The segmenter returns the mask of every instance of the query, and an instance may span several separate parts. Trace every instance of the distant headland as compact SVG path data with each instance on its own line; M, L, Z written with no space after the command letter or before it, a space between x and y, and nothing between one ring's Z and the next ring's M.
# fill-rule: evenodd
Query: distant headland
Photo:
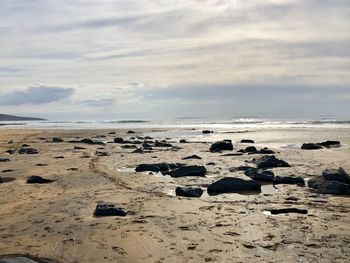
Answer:
M46 119L33 117L24 117L9 115L4 114L0 114L0 121L46 121Z

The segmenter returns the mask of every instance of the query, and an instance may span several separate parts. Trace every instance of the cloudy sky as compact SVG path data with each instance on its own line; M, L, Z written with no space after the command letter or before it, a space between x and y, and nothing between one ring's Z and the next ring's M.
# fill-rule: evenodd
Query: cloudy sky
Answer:
M246 116L269 117L297 117L350 115L350 5L349 0L105 0L0 0L0 113L41 116L53 119L108 119L143 118L150 119L191 116L198 117L219 117Z

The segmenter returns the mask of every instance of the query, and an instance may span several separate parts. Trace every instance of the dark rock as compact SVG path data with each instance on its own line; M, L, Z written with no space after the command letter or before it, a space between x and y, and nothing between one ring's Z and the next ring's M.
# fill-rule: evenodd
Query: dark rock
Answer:
M43 167L43 166L47 166L47 164L43 163L40 163L36 164L36 166Z
M18 151L19 154L38 154L38 150L34 148L20 148Z
M186 166L178 168L177 169L170 172L170 176L175 178L189 176L194 176L205 177L206 171L207 171L205 167L204 166L200 166L194 165L192 166Z
M93 145L104 145L106 144L101 141L95 141L89 138L85 138L79 141L82 143Z
M110 132L107 134L112 135L116 134L116 132Z
M22 144L21 147L29 147L31 145L26 144Z
M232 193L249 192L256 191L260 192L261 190L261 183L256 181L250 180L245 180L237 178L230 177L226 177L226 178L221 179L208 186L207 191L209 195L213 195L225 193Z
M241 143L246 143L251 144L249 143L253 144L255 142L252 140L248 139L245 139L241 140Z
M3 173L12 172L16 170L10 169L6 169L1 172Z
M144 149L142 148L138 148L133 151L131 152L134 153L138 153L143 154L144 153Z
M54 263L57 262L50 259L39 258L27 255L21 255L15 254L13 255L6 255L0 256L0 263Z
M62 156L57 156L53 158L57 159L64 159L66 157Z
M76 150L83 150L87 148L84 147L76 146L75 145L73 149Z
M215 166L217 164L213 162L210 162L205 165L211 166Z
M315 150L322 149L322 145L321 145L317 143L304 143L301 148L301 149L306 150Z
M340 141L330 141L329 140L325 141L320 143L318 143L324 147L328 148L333 147L340 147Z
M252 146L248 146L250 147L246 147L245 149L239 150L245 153L253 153L257 152L257 151L256 147Z
M137 147L137 146L133 144L131 145L125 145L121 146L121 148L126 149L136 149Z
M46 179L40 176L30 176L27 180L27 184L44 184L53 182L52 180Z
M240 152L236 153L232 153L222 154L221 156L227 157L234 156L241 156L244 154L242 153L238 153Z
M210 152L219 152L225 150L233 150L233 146L232 142L222 141L218 141L214 143L213 143L210 148Z
M177 187L175 191L177 196L192 197L201 197L203 193L203 190L201 188L187 187Z
M80 169L76 168L68 168L67 171L78 171Z
M325 169L327 170L323 171L322 176L326 181L336 181L347 184L350 184L350 177L341 166L338 170L334 169Z
M252 168L245 170L245 175L256 181L268 182L272 182L274 179L274 173L271 171L263 170L265 171L260 172L256 169L255 168Z
M11 155L16 153L16 150L12 149L7 150L5 153L7 153Z
M15 141L11 140L7 143L9 144L13 144L14 142Z
M0 162L10 162L10 159L8 158L0 158Z
M110 154L109 152L101 151L96 151L95 155L96 153L96 156L102 157L106 157L111 155Z
M124 143L124 139L120 137L116 137L118 138L114 138L114 142L117 143Z
M273 185L284 184L293 184L301 186L304 186L305 184L305 182L303 178L301 177L286 176L280 177L281 176L276 176L273 181Z
M53 137L55 138L52 138L52 142L59 143L64 142L64 140L60 138L57 137Z
M290 167L290 165L286 162L282 160L277 159L274 155L269 155L271 156L264 156L262 157L256 162L257 168L261 169L264 168L284 167Z
M204 134L208 134L213 133L213 131L207 130L202 130L203 135Z
M116 204L99 201L94 212L94 216L96 217L113 216L126 216L127 214L127 212L121 208L116 206Z
M136 132L132 130L130 130L126 133L129 134L134 134Z
M157 147L172 147L172 144L162 141L155 141L154 146Z
M193 155L189 156L182 158L182 160L193 159L202 159L202 158L196 155Z
M308 214L308 210L307 209L291 208L283 208L281 209L271 209L265 210L271 212L272 215L282 214L289 213Z
M326 181L318 186L317 191L317 193L322 194L343 195L350 195L350 184L347 184L336 181Z
M188 143L190 142L186 139L182 139L178 142L181 143Z
M135 171L138 172L150 171L153 172L167 172L171 169L169 164L165 163L157 163L155 164L141 164L136 167Z

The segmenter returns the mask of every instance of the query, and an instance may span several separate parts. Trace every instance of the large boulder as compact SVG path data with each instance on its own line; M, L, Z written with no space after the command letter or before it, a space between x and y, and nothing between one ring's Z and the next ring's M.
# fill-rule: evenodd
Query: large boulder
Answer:
M250 169L246 169L244 173L245 173L245 175L256 181L267 182L272 182L274 178L274 172L265 170L260 172L256 169L254 168L248 168Z
M39 153L37 149L33 148L29 148L23 147L19 149L18 152L20 154L37 154Z
M205 167L204 166L200 166L194 165L192 166L186 166L178 168L174 170L169 173L170 176L175 178L188 176L192 176L205 177L206 171L207 171Z
M207 191L209 195L213 195L225 193L235 193L246 192L261 191L261 183L253 180L245 180L237 178L229 177L225 177L215 182L208 186Z
M350 195L350 184L347 184L336 181L326 181L318 186L317 191L317 193L322 194L345 195Z
M279 177L281 176L277 176L273 179L273 183L274 185L283 184L293 184L301 186L304 186L305 184L305 182L303 178L301 177L287 176Z
M147 171L154 172L168 172L171 168L169 164L167 163L157 163L153 164L141 164L136 167L135 171L138 172L143 172Z
M258 169L268 168L283 167L290 167L290 165L286 162L282 160L278 159L273 155L267 155L269 156L264 156L257 160L256 163Z
M44 184L53 182L53 180L42 178L44 177L38 176L31 176L26 180L27 184Z
M316 150L321 149L323 148L321 144L315 143L304 143L301 147L301 149L306 150Z
M116 204L99 201L94 212L94 216L96 217L113 216L123 216L123 217L127 215L127 212L121 208L116 206Z
M203 190L201 188L189 187L177 187L175 191L177 196L192 197L201 197L203 193Z
M218 142L213 143L210 148L210 152L219 152L225 150L233 150L233 145L231 141L216 141Z
M120 137L116 137L118 138L114 138L114 143L124 143L124 139Z

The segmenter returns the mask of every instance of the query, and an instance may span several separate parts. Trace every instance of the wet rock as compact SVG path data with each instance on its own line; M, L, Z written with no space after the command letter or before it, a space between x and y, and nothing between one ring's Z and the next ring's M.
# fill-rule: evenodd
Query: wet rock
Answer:
M44 177L38 176L30 176L27 180L27 184L44 184L53 182L52 180L43 178Z
M0 158L0 162L10 162L10 159L8 158Z
M6 153L11 155L16 153L16 150L14 149L10 149L5 152Z
M242 142L241 143L253 144L255 142L252 140L248 139L244 139L240 141Z
M205 175L207 171L205 167L204 166L200 166L195 165L191 166L186 166L178 168L177 169L170 172L169 174L170 176L175 178L189 176L194 176L205 177Z
M123 217L127 215L127 212L121 208L116 205L116 204L100 201L97 205L94 212L94 216L96 217L115 216L123 216Z
M39 153L37 149L33 148L20 148L18 151L19 154L37 154Z
M266 168L283 167L290 167L290 165L286 162L282 160L278 159L273 155L269 155L271 156L264 156L260 158L260 159L256 161L257 168L259 169Z
M318 143L324 147L328 148L335 147L340 147L340 141L332 141L326 140L328 141L324 141L320 143Z
M95 155L96 153L96 156L102 157L106 157L111 155L110 154L109 152L101 151L96 151Z
M213 133L213 131L207 130L202 130L203 135L204 134L208 134Z
M128 132L127 130L127 134L134 134L136 132L132 130L129 130Z
M188 143L190 142L186 139L182 139L178 142L181 143Z
M177 196L192 197L201 197L203 193L203 190L201 188L187 187L177 187L175 191Z
M304 186L305 184L305 182L303 178L301 177L286 176L280 177L281 176L276 176L273 181L274 186L275 185L282 184L293 184L301 186Z
M155 141L154 146L157 147L172 147L172 144L162 141Z
M226 177L226 178L221 179L208 186L207 191L209 195L213 195L225 193L232 193L249 192L256 191L260 192L261 190L261 183L253 180L245 180L237 178L230 177Z
M308 210L307 209L291 208L282 208L280 209L269 209L265 210L268 211L273 215L289 213L307 214L308 214Z
M203 159L197 155L192 155L190 156L189 156L182 158L182 160L193 159Z
M256 169L255 168L252 168L245 170L245 175L256 181L268 182L272 182L274 179L274 173L271 171L263 170L265 171L260 172Z
M321 145L317 143L304 143L301 147L301 149L306 150L315 150L322 149L322 145Z
M64 140L58 137L53 137L52 140L52 142L56 143L60 143L65 141Z
M210 152L219 152L225 150L233 150L233 146L232 142L226 141L218 141L214 143L213 143L210 148Z

